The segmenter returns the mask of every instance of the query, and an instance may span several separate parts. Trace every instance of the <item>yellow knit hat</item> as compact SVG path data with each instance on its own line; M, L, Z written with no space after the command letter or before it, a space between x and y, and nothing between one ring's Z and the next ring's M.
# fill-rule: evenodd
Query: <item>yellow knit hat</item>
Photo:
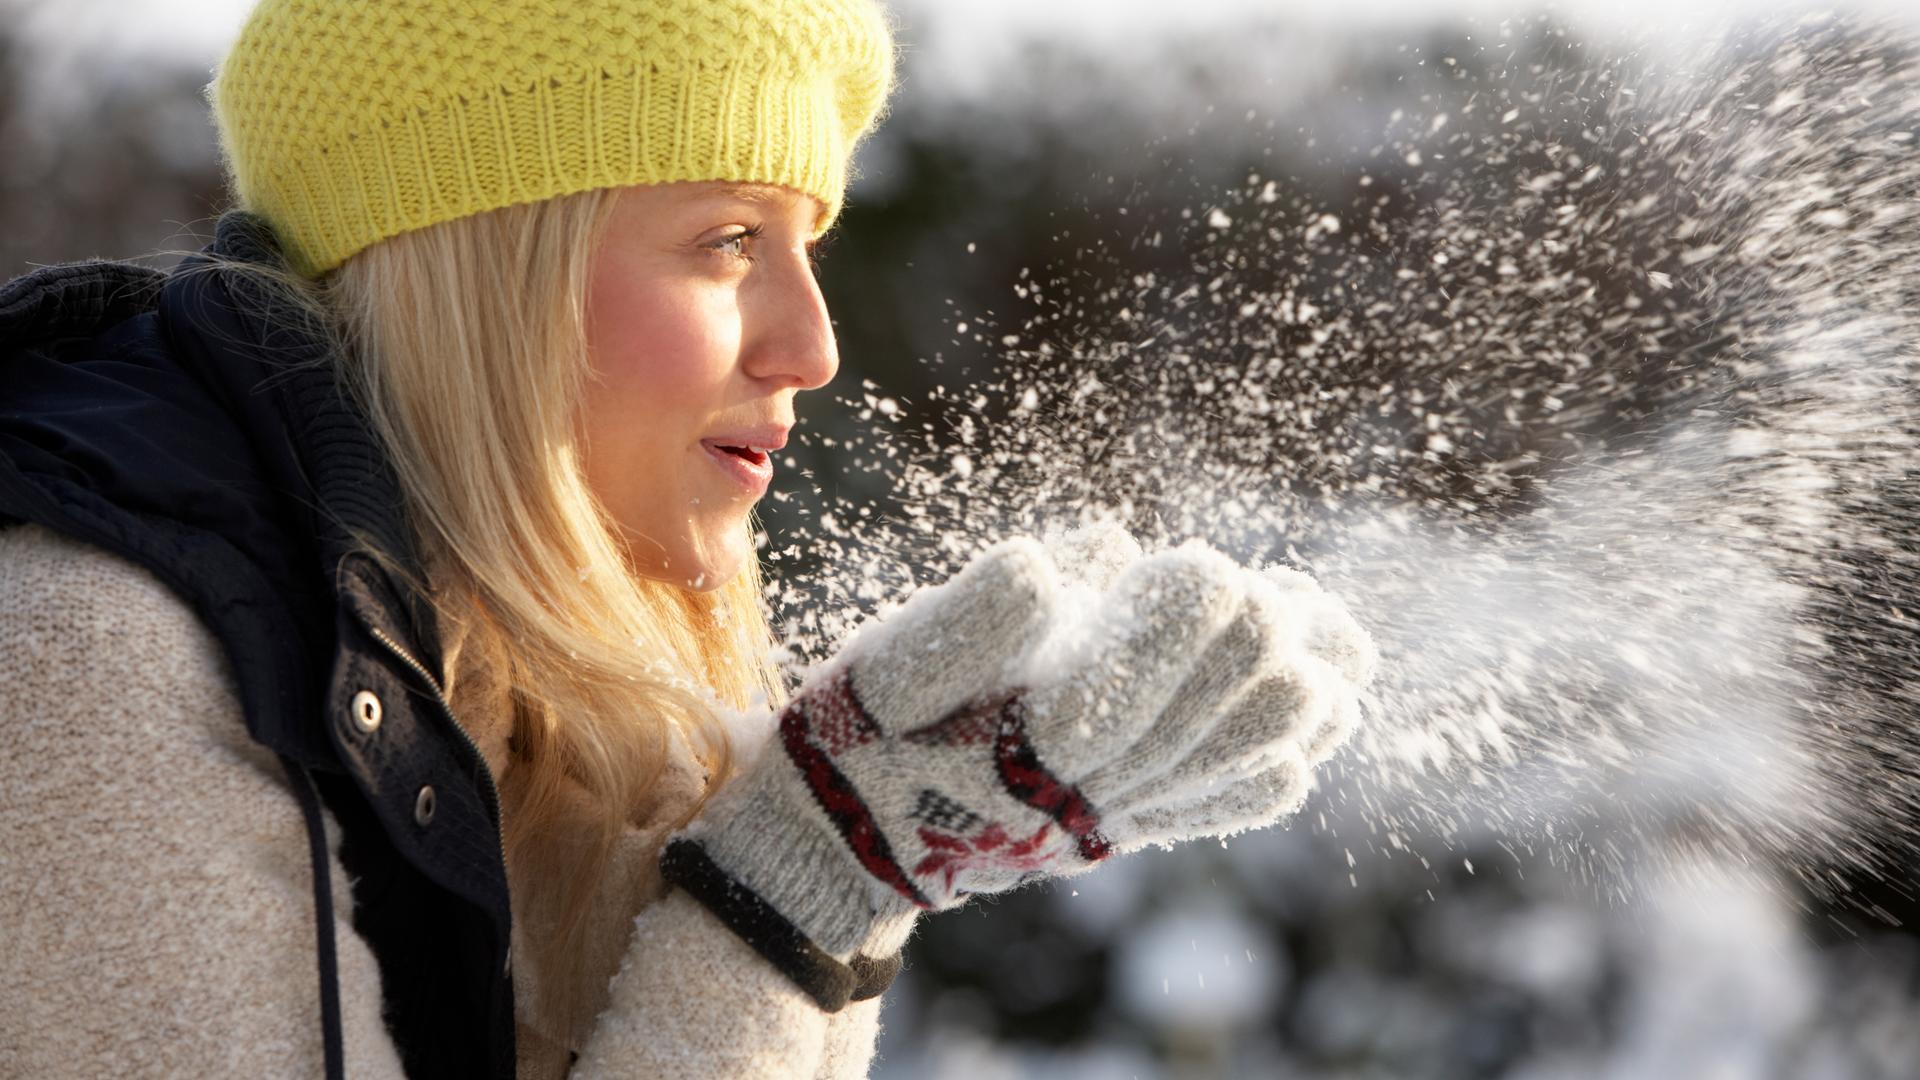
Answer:
M893 50L886 19L873 0L261 0L208 88L233 190L242 205L273 224L296 271L316 277L375 242L403 232L487 210L597 188L694 179L780 184L814 196L827 208L817 228L824 232L842 207L852 147L877 119L893 82Z

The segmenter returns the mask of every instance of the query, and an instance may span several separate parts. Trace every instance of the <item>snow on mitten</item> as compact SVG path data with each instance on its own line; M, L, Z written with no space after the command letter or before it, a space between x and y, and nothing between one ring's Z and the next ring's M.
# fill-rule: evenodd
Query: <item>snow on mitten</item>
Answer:
M1098 520L1068 529L1056 537L1049 538L1045 545L1063 582L1069 586L1079 585L1101 591L1107 590L1123 571L1143 554L1141 545L1122 525L1110 520Z
M1258 595L1258 603L1273 605L1263 618L1277 628L1282 641L1271 666L1197 748L1159 774L1130 788L1125 799L1132 806L1124 851L1155 844L1165 846L1201 833L1224 836L1267 825L1297 810L1311 789L1314 771L1350 738L1360 718L1359 695L1371 682L1378 659L1376 646L1338 598L1323 591L1309 574L1277 565L1261 574L1272 590ZM1293 718L1283 730L1275 731L1276 714Z
M1315 592L1304 605L1275 583L1198 544L1133 560L1103 590L1062 582L1045 550L1029 539L990 548L947 584L917 593L889 617L856 633L779 716L778 747L725 791L668 848L662 868L826 1007L834 1010L856 991L872 963L854 950L891 951L903 942L918 911L951 909L973 893L1005 891L1031 879L1083 871L1117 851L1268 824L1297 807L1308 779L1300 771L1350 719L1339 715L1355 691L1344 671L1307 647L1329 633Z

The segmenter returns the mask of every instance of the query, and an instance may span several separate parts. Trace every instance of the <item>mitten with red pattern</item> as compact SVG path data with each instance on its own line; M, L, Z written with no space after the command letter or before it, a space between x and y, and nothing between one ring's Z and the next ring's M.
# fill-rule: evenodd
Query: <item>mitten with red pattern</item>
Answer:
M1035 879L1081 872L1114 854L1269 825L1300 807L1315 768L1351 732L1375 656L1371 642L1337 601L1294 570L1256 573L1197 543L1147 556L1112 558L1114 545L1081 534L1049 550L1025 538L996 545L943 585L919 591L896 611L854 634L779 715L773 745L668 845L662 869L829 1010L871 993L890 976L890 965L868 958L897 952L918 913L957 907L971 894L1001 892Z

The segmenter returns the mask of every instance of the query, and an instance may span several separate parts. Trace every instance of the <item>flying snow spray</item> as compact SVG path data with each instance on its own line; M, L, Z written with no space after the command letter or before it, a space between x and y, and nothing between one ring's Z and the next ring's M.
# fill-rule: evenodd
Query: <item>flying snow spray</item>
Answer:
M930 433L903 421L903 407L872 393L850 403L872 426L854 453L892 477L893 498L880 506L827 503L798 542L821 553L818 578L780 586L774 599L797 655L823 654L860 612L910 586L941 580L996 538L1116 518L1154 547L1200 536L1242 559L1307 568L1375 634L1383 658L1363 729L1323 784L1326 807L1362 815L1379 840L1491 831L1614 886L1649 834L1665 849L1779 866L1818 892L1833 868L1880 874L1910 850L1920 818L1920 395L1920 66L1910 43L1823 22L1729 42L1709 59L1586 58L1581 77L1520 59L1500 42L1458 59L1427 112L1396 112L1347 203L1312 204L1259 174L1170 226L1127 221L1136 244L1182 228L1196 257L1180 273L1128 271L1106 245L1063 274L1018 282L1025 320L987 328L1001 358L990 381L944 392L948 421Z

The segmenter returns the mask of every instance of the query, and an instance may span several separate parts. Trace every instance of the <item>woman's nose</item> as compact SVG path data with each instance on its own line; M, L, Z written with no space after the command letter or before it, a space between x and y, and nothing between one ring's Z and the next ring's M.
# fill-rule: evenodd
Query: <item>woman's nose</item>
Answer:
M745 359L746 372L758 379L773 380L798 390L814 389L830 383L838 368L837 345L825 301L806 257L800 253L797 258L783 259L779 275L769 286L755 312L761 323L749 337L751 344Z

